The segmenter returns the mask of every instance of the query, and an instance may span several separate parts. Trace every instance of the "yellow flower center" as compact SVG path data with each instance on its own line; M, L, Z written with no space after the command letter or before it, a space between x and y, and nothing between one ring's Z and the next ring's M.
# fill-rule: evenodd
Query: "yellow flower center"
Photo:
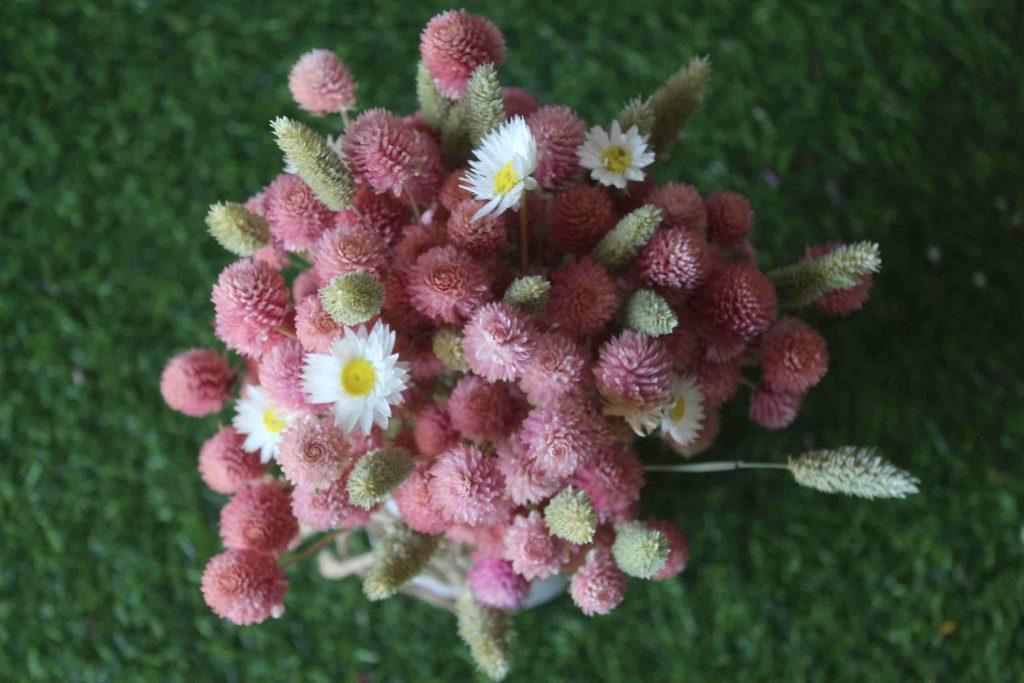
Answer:
M631 166L631 156L623 147L616 145L612 145L603 150L600 157L605 168L617 174L621 174Z
M685 415L686 409L686 402L683 397L679 397L673 405L669 412L669 418L674 422L678 421Z
M499 169L494 178L493 188L494 194L501 195L508 193L520 182L520 178L515 169L512 161L509 161Z
M263 423L266 430L275 434L280 432L286 427L285 422L270 408L268 407L264 409L263 416Z
M341 384L346 393L353 396L363 396L369 393L374 386L376 379L376 372L372 364L364 358L356 358L346 363L341 372Z

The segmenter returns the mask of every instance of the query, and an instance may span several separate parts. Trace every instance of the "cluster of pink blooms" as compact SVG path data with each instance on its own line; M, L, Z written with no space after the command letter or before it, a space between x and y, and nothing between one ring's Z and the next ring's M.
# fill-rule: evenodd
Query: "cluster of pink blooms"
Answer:
M194 417L219 413L240 389L257 388L289 416L273 461L262 457L233 426L223 427L203 445L198 460L202 479L212 490L232 497L221 513L220 532L226 551L210 560L202 579L203 596L216 614L242 625L280 615L288 586L279 558L298 543L300 526L319 531L359 528L376 512L351 505L346 489L348 475L361 455L385 445L402 445L414 455L416 468L391 496L400 516L411 529L468 545L473 558L467 584L480 603L505 611L520 607L534 582L560 574L569 578L571 599L588 615L608 613L622 601L628 582L611 553L618 525L636 520L665 534L671 554L653 579L670 580L687 566L688 537L671 522L644 518L640 513L645 467L634 445L637 432L654 436L688 458L712 446L721 427L719 409L749 385L749 417L760 426L776 430L793 423L808 392L828 370L827 342L809 324L779 312L773 283L758 268L750 237L756 217L747 199L732 191L703 194L685 182L654 183L649 173L621 189L593 183L577 157L589 125L571 108L540 103L524 91L509 87L504 94L506 113L524 118L537 144L536 190L524 195L529 260L524 271L519 263L520 221L516 212L473 218L484 202L463 186L467 168L445 166L439 135L419 112L406 116L371 108L353 117L335 147L355 178L357 192L348 210L330 211L299 176L284 172L246 202L246 209L266 220L272 241L253 255L225 267L212 291L215 334L245 362L233 363L215 350L193 349L170 360L161 379L161 392L170 407ZM326 352L346 328L327 313L317 291L341 274L371 273L385 285L379 320L396 333L395 352L409 364L409 380L388 431L344 432L301 388L305 354ZM421 55L442 96L458 101L476 67L504 61L505 40L491 21L454 10L432 18L421 36ZM316 50L301 57L288 80L297 105L314 115L350 112L356 105L356 83L343 63L329 51ZM591 253L620 219L644 204L660 209L661 224L627 267L611 270ZM543 513L550 498L569 487L587 494L598 520L592 542L578 546L551 533ZM651 289L669 303L679 322L669 335L654 336L627 328L620 313L631 291ZM689 381L701 406L696 432L679 441L655 424L669 414L678 382ZM551 285L542 311L526 313L503 298L514 279L540 275ZM844 315L861 307L871 284L866 281L814 303L825 314ZM434 337L442 327L461 334L462 372L447 367L435 354ZM827 245L808 250L811 257L829 251Z

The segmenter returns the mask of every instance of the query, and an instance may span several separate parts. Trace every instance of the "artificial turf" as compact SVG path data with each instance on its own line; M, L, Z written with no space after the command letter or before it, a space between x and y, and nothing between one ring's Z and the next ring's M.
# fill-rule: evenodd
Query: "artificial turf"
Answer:
M795 259L805 243L842 239L877 239L886 262L866 310L848 321L815 320L830 339L831 373L811 394L796 425L781 433L763 432L746 422L742 397L726 415L724 435L708 456L774 459L812 445L875 444L922 479L922 493L904 502L870 502L817 495L777 472L651 476L643 509L678 521L691 536L692 563L676 581L632 584L624 604L610 616L586 619L565 598L516 618L514 680L1021 680L1024 676L1024 589L1022 519L1024 216L1024 38L1020 2L652 2L550 3L508 1L468 7L497 21L510 45L502 80L576 107L589 121L606 121L629 96L649 91L692 54L709 54L716 67L706 102L659 176L695 183L703 192L729 187L749 196L759 215L754 239L765 267ZM284 83L293 60L309 47L335 48L359 78L361 104L411 111L418 30L442 5L422 3L7 0L0 4L0 339L0 677L16 680L455 680L473 673L450 616L404 597L367 604L356 582L324 582L311 563L293 569L286 616L258 627L238 628L211 616L197 589L202 566L219 548L215 522L223 499L204 488L195 470L196 452L219 419L192 421L164 407L156 386L167 357L192 345L211 345L209 286L230 258L204 234L203 214L214 200L246 198L277 173L281 162L266 123L277 114L296 114Z

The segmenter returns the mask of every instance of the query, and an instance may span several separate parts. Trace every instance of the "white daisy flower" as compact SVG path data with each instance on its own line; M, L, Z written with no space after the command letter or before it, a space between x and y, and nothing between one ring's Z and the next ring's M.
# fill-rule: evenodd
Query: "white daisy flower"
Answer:
M581 166L591 170L591 177L603 185L624 189L628 181L641 181L644 177L643 168L654 162L655 154L648 148L646 137L640 134L636 124L623 133L618 121L612 121L610 133L595 125L587 134L585 141L578 149L577 153Z
M394 353L395 334L387 325L377 321L369 332L364 325L356 331L347 327L344 336L333 340L328 354L306 354L303 375L303 389L312 403L332 404L336 424L347 432L359 429L365 434L369 434L374 424L386 429L391 416L391 406L403 403L402 393L407 385L409 363L399 361L399 355Z
M296 418L294 413L276 406L267 398L262 388L254 385L249 385L244 388L241 398L236 402L236 413L232 422L233 427L241 434L245 435L244 449L251 452L260 451L261 461L265 463L276 457L283 431Z
M476 159L470 162L470 168L463 188L473 193L476 199L488 202L474 214L473 221L491 213L500 214L510 208L518 208L523 192L535 189L538 183L530 176L536 169L538 158L536 141L522 116L516 116L490 132L475 151Z
M681 446L689 445L696 439L704 422L704 398L698 385L694 378L690 377L675 378L672 390L672 398L666 406L661 419L661 432L668 435Z

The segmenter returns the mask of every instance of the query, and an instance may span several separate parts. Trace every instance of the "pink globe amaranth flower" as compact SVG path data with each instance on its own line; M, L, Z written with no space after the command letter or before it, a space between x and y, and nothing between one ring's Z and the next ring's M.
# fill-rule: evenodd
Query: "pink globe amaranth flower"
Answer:
M531 359L524 367L518 384L532 405L544 405L573 392L581 391L585 381L589 378L589 362L582 346L575 340L559 332L548 332L537 335Z
M355 430L345 435L348 450L353 462L370 451L375 450L384 446L386 441L384 432L380 428L375 426L369 434L365 434L360 430Z
M514 503L518 505L526 505L539 502L555 494L562 488L563 480L549 476L540 469L536 460L530 458L526 444L524 444L520 435L516 433L497 443L495 449L498 467L505 479L507 492Z
M264 263L250 260L240 260L224 269L213 288L211 298L215 308L215 333L227 346L248 357L257 358L285 338L277 329L286 325L291 312L288 289L281 274Z
M611 199L606 191L594 186L578 184L556 198L551 207L550 222L550 241L555 248L562 252L582 255L589 253L614 226L616 221L616 216Z
M303 54L291 69L288 80L289 89L295 102L302 108L316 115L321 115L348 110L354 106L356 101L357 85L346 66L332 51L324 49L315 49Z
M508 611L516 610L524 601L529 591L529 582L513 570L511 563L501 558L476 552L473 557L473 563L467 574L469 587L476 599L482 604L497 609Z
M460 99L473 72L477 67L488 63L498 66L505 60L505 42L500 30L488 19L470 14L463 9L446 11L433 17L421 33L420 50L421 57L433 76L437 87L441 94L450 99Z
M288 494L283 487L275 483L259 483L234 495L221 511L220 522L220 534L226 548L233 549L254 550L275 555L281 554L298 533L298 525L292 513Z
M297 175L282 173L268 187L266 202L266 217L271 234L280 241L283 247L290 251L300 251L311 247L321 235L333 225L336 214L318 201L311 187Z
M160 388L162 396L169 407L190 417L201 417L219 412L230 398L234 377L226 358L212 349L195 348L173 357L166 365L161 375Z
M519 116L526 118L538 109L540 105L534 97L524 89L516 87L506 87L502 89L504 109L508 118Z
M570 583L570 594L575 604L588 616L608 614L622 602L628 583L628 577L616 565L609 550L603 546L588 551L584 564L574 573Z
M490 381L510 381L518 378L532 357L535 331L532 323L526 314L504 303L489 303L478 308L463 328L463 348L465 361L473 372Z
M500 557L504 551L504 539L508 526L507 514L500 521L489 524L472 526L461 524L453 524L445 532L446 538L453 542L467 545L479 552Z
M589 257L583 257L577 262L550 274L551 288L544 316L545 321L570 335L581 337L597 333L612 319L620 303L620 296L614 280L601 265Z
M556 478L567 477L577 470L591 455L598 442L595 426L595 416L587 413L580 404L569 401L560 401L555 403L532 409L522 424L521 439L527 447L528 458L536 463L540 471L549 477Z
M314 531L326 531L338 528L353 529L364 526L370 521L370 511L352 505L347 497L347 477L336 480L326 487L318 488L300 486L293 489L291 495L291 508L298 522Z
M396 264L406 267L412 266L420 255L432 248L445 245L447 241L446 226L442 223L434 221L427 223L415 223L406 226L402 229L402 233L394 248L394 259Z
M430 201L443 183L445 175L439 149L429 135L422 133L384 109L372 109L362 113L348 128L343 140L344 155L352 171L378 193L389 192L404 202L411 196L415 202L425 203Z
M439 199L443 207L449 211L453 211L459 204L468 199L472 199L474 195L472 191L465 189L467 168L457 168L448 174L443 184L439 194Z
M260 384L274 404L293 410L301 411L310 409L302 385L304 349L298 340L285 338L266 352L260 359L258 372Z
M380 277L388 266L387 248L382 238L372 229L360 223L337 226L326 233L314 246L314 268L321 286L325 286L341 274L364 271Z
M526 514L516 516L505 533L503 557L511 563L514 571L529 580L546 578L555 574L569 561L571 544L550 534L547 524L539 511L534 510Z
M711 335L704 338L705 347L704 356L709 363L716 364L724 364L740 358L748 348L748 342L741 337L729 335Z
M647 528L662 532L667 538L670 551L669 556L662 568L650 578L658 581L673 578L684 570L689 558L689 543L686 534L679 528L669 521L657 519L649 519L645 521Z
M314 293L303 298L296 309L295 329L298 339L302 346L307 352L316 353L327 353L334 338L343 335L344 326L335 322L324 309L319 296Z
M496 461L472 446L461 444L439 455L430 469L431 478L428 487L431 502L443 518L451 522L472 525L489 524L502 519L508 512L511 503L505 495L504 479L497 467Z
M431 479L428 465L419 465L394 492L393 497L402 519L409 527L418 532L431 535L435 535L445 532L451 524L441 514L432 502L428 486Z
M754 213L747 199L741 195L734 192L725 191L712 193L704 202L707 211L709 236L712 241L724 245L734 245L743 241L751 231L754 221Z
M649 172L642 180L627 182L626 192L618 192L613 195L613 199L616 211L621 215L627 214L647 203L646 198L656 187L656 186Z
M777 307L775 290L770 280L756 268L743 264L725 264L713 270L705 284L695 293L694 306L695 310L709 330L716 335L737 336L748 341L754 339L768 328L774 319Z
M827 371L829 358L826 341L822 335L808 325L794 318L783 318L775 324L762 340L761 348L762 380L771 390L794 393L802 393L819 383Z
M297 486L311 488L323 488L340 478L342 474L351 464L344 433L334 425L330 417L306 416L287 428L281 439L277 460L282 472L288 481Z
M873 280L871 274L864 274L858 284L852 287L832 291L820 297L811 303L811 306L830 316L845 317L861 309L868 299ZM842 242L807 247L804 260L821 257L844 245Z
M204 570L201 581L201 590L206 603L216 615L238 625L248 625L261 622L269 617L278 618L284 613L284 598L290 586L284 577L284 572L272 555L250 550L229 550L212 558Z
M412 220L412 213L407 205L390 194L375 193L368 187L362 186L357 191L349 208L339 213L337 221L339 225L349 225L358 224L367 225L378 234L387 246L394 245L400 237L402 230Z
M453 244L476 256L485 256L499 252L508 244L508 226L505 214L490 214L474 221L474 215L485 203L471 198L461 202L452 209L447 224L447 237Z
M414 441L419 452L423 455L431 458L456 445L458 441L458 433L452 424L447 411L432 402L422 409L416 419L413 429Z
M230 426L222 427L201 446L198 462L198 468L203 480L211 490L223 494L233 494L245 488L251 483L261 478L267 471L267 464L262 463L259 452L248 452L244 448L245 437Z
M536 141L539 158L534 176L538 184L544 188L553 188L571 181L582 173L577 156L577 149L584 143L586 135L585 124L570 107L559 105L546 105L538 109L527 118L527 123Z
M703 235L707 234L708 218L704 201L694 186L676 182L670 182L653 190L646 197L645 202L653 205L662 210L664 224L672 228L679 228Z
M736 395L742 375L742 370L739 363L733 361L722 363L715 363L704 361L696 364L691 368L697 378L700 389L707 405L714 407L720 406Z
M710 259L705 238L699 233L679 228L659 229L647 244L643 247L636 264L641 280L649 286L669 289L681 292L692 292L704 281L710 269Z
M305 269L294 278L292 285L292 296L294 302L301 302L310 295L318 293L319 286L319 281L314 268Z
M510 432L518 413L515 401L505 383L493 383L473 375L464 375L457 383L450 395L447 406L447 412L451 425L465 437L475 441L485 441L502 438Z
M488 274L482 265L464 252L452 246L429 248L416 261L411 271L407 288L407 292L414 307L421 313L436 322L457 323L491 298Z
M262 190L245 201L244 206L246 210L260 217L265 218L266 212L266 200L268 187Z
M721 422L717 408L708 408L705 411L704 421L695 439L684 447L667 435L663 435L663 439L670 448L688 459L707 450L714 442L720 431Z
M275 270L281 270L290 264L290 259L288 253L283 247L281 242L275 238L272 242L256 250L252 256L253 260L264 262Z
M573 485L587 493L602 521L623 519L631 516L635 505L639 499L644 482L644 467L636 452L630 449L615 446L599 449L575 474L572 481Z
M764 386L759 386L753 393L749 407L749 417L754 423L771 430L783 429L793 423L798 415L803 403L805 395L801 393L795 393L774 391Z
M600 348L594 370L597 388L603 397L613 404L638 406L660 404L669 398L671 387L671 362L660 339L627 329L604 343Z
M395 329L400 332L412 335L424 334L432 329L432 322L414 307L408 293L408 286L410 274L404 263L386 273L382 279L385 291L381 317Z

